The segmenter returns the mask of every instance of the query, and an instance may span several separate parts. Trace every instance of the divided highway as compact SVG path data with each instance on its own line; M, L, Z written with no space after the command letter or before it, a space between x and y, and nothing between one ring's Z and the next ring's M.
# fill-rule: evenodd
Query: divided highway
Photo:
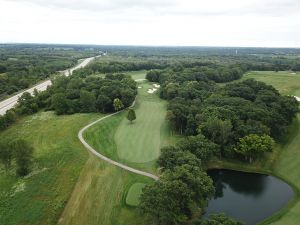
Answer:
M47 87L52 85L51 80L49 79L45 81L44 81L41 83L37 84L33 87L25 90L7 99L0 102L0 115L4 115L6 112L8 110L12 108L16 105L18 100L20 96L26 92L28 92L33 95L34 89L36 89L39 91L43 91L47 89ZM66 76L72 75L73 71L86 66L93 60L96 58L100 57L101 56L97 56L93 57L87 58L81 61L80 63L73 67L69 69L62 71L62 74Z

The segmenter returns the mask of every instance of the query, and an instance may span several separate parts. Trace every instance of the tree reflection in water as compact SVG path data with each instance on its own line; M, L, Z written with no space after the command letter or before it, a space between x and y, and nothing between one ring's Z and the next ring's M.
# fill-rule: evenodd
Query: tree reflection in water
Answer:
M207 172L209 176L213 179L216 191L215 195L215 199L223 197L223 192L227 185L228 186L233 190L238 193L255 197L259 197L266 189L266 185L267 185L266 179L267 175L251 173L239 172L228 170L221 170L217 169L219 170L210 170Z

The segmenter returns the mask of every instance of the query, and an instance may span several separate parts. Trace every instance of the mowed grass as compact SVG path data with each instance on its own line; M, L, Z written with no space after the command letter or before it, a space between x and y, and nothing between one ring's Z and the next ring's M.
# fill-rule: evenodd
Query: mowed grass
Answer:
M271 71L253 71L248 73L243 76L242 80L253 78L259 81L262 81L273 86L283 94L286 95L293 95L300 96L300 90L299 86L300 82L300 73L295 73L288 71L281 71L277 72Z
M254 165L244 164L240 162L221 162L221 164L217 166L241 170L261 172L272 174L281 178L290 184L295 189L295 198L285 208L259 224L263 225L267 224L278 225L296 225L300 224L300 114L298 114L296 119L290 127L289 131L277 146L272 154L268 155L267 159L263 161L255 163ZM291 95L300 96L300 74L295 74L288 71L279 72L269 71L260 72L254 71L246 74L242 79L243 80L251 78L264 82L273 86L281 93L285 95Z
M105 225L145 225L149 224L141 214L139 214L136 208L128 206L126 203L126 196L129 188L134 182L143 183L153 182L151 180L128 172L91 156L84 168L72 195L58 223L60 225L94 225L98 224Z
M132 78L133 79L135 80L140 79L145 79L145 78L147 71L145 70L138 70L140 71L135 71L125 72L126 75L130 75Z
M299 113L295 122L293 130L295 133L291 134L291 137L284 146L280 146L281 154L278 160L274 166L274 172L282 177L293 185L297 189L295 205L289 207L284 215L279 218L281 219L271 224L282 225L293 225L300 224L300 173L299 175L300 169L300 116Z
M116 161L124 163L124 164L150 172L156 172L156 167L155 163L160 153L160 148L174 142L176 139L170 131L169 126L165 118L166 114L166 102L160 99L159 98L158 93L150 94L146 92L153 85L147 82L143 82L138 84L142 88L138 89L138 95L135 107L137 118L132 124L127 120L126 116L127 110L98 123L90 128L84 133L84 137L90 145L102 154Z
M161 139L161 129L164 123L166 123L166 103L158 98L157 94L148 94L147 89L151 86L147 83L142 83L144 84L140 84L141 89L139 89L140 95L137 97L135 109L137 119L132 123L131 123L124 117L119 125L114 137L117 147L117 153L120 158L130 162L139 163L143 163L147 162L152 161L158 158L160 154L160 147L162 146ZM148 95L156 95L151 100L143 98L145 92Z
M43 112L30 116L22 119L8 129L0 133L0 139L6 139L13 140L17 138L24 138L35 148L33 173L29 176L22 179L15 176L13 168L9 175L5 174L3 170L0 170L0 224L6 225L17 224L56 224L56 223L70 196L79 176L80 172L84 165L88 157L87 152L77 138L77 133L81 127L100 116L93 114L78 114L70 116L57 116L52 112Z
M137 206L139 204L140 200L139 198L142 193L142 189L144 188L146 184L144 183L136 183L132 185L128 192L126 199L126 204L133 206Z
M151 224L144 217L140 215L135 207L138 203L142 188L147 183L153 182L153 180L139 175L134 174L109 164L93 156L91 156L84 168L77 183L73 193L59 221L59 224L70 225L93 224L110 225L144 225ZM159 155L159 149L161 145L164 145L176 140L171 134L168 125L165 120L166 106L166 102L159 99L157 93L151 95L147 93L147 89L153 85L146 82L137 84L143 87L139 91L135 108L137 115L137 120L131 125L126 118L126 111L108 118L98 123L91 127L83 134L86 141L94 148L102 154L114 160L145 171L156 173L156 159ZM128 144L131 140L137 140L143 139L138 145ZM129 157L125 157L125 153L132 153L138 154L138 159L133 154ZM145 72L143 76L139 74L133 79L143 79ZM149 147L144 148L141 143L149 143ZM154 138L158 143L148 141Z

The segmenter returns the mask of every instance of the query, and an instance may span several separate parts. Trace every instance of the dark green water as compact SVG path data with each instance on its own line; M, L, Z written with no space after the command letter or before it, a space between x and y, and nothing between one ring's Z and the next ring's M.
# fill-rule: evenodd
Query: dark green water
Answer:
M208 175L212 177L216 188L216 191L214 199L210 200L205 215L224 212L228 216L242 221L247 225L253 225L272 215L286 205L293 197L294 193L292 188L286 183L276 177L261 174L249 173L227 170L208 170Z

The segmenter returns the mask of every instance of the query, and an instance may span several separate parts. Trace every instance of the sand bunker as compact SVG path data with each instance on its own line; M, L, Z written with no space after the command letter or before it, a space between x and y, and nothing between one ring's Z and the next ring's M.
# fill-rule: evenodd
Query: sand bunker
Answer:
M158 90L155 88L150 88L150 90L149 88L147 92L150 94L152 94Z
M151 94L155 93L158 89L159 87L160 89L160 85L156 84L153 84L154 88L150 88L146 91L150 94Z
M300 97L294 96L299 103L300 101Z

